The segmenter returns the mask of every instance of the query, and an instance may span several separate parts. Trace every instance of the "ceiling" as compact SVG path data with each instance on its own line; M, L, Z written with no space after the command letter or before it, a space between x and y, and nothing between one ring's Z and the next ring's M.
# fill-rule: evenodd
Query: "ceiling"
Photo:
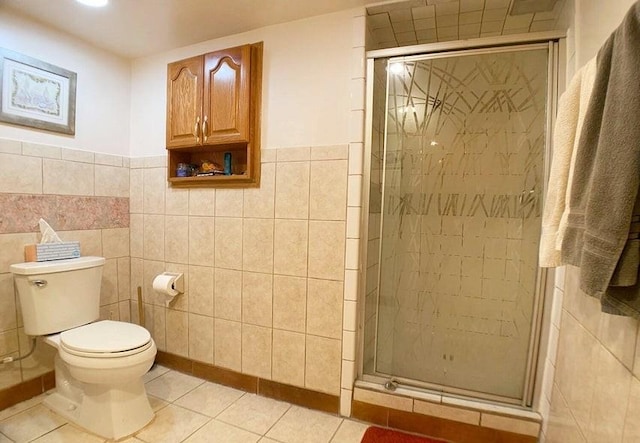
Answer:
M373 49L469 38L557 29L559 17L565 0L412 0L397 2L374 0L111 0L106 8L91 8L80 4L73 0L0 0L0 6L72 35L97 47L102 48L126 58L138 58L189 45L262 27L351 8L367 6L367 26L372 37L368 49Z
M266 26L375 3L380 0L111 0L106 8L92 8L79 4L73 0L0 0L0 8L6 8L74 36L93 45L127 58L137 58L204 41L247 31Z
M464 39L557 30L562 28L561 19L566 0L425 0L409 0L396 3L371 6L367 8L367 25L369 34L368 49L378 49Z

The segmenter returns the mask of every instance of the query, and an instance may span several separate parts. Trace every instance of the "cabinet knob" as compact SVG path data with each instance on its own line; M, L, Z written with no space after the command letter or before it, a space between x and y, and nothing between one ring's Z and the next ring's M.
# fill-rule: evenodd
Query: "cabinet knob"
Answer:
M206 144L208 137L208 117L206 116L204 116L203 124L202 128L202 132L203 142L205 142Z
M200 117L198 116L196 120L196 122L194 126L194 132L193 134L196 138L196 142L198 143L200 139L199 135L200 129Z

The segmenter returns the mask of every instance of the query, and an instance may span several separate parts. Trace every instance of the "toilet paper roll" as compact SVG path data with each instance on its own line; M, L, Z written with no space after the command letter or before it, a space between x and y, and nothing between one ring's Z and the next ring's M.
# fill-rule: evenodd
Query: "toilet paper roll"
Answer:
M179 292L174 287L174 282L177 276L173 275L159 274L153 281L153 289L157 292L166 296L172 297L176 296Z

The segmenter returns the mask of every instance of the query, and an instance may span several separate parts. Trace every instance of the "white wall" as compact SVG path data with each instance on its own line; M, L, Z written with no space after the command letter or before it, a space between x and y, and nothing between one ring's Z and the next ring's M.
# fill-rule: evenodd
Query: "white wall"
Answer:
M134 61L132 67L131 142L131 157L163 155L165 151L166 101L166 66L170 62L224 48L260 41L264 41L262 128L262 148L347 144L349 136L348 132L350 101L350 84L353 10L351 10L263 28L245 33L200 43Z
M68 35L40 25L23 17L0 8L0 46L41 60L77 73L76 128L75 137L0 123L0 137L36 143L48 144L63 147L119 155L129 155L130 69L129 61L81 42Z
M576 15L575 19L576 27L576 44L577 66L578 68L587 63L590 59L596 55L599 49L609 36L618 26L629 9L635 2L635 0L576 0Z

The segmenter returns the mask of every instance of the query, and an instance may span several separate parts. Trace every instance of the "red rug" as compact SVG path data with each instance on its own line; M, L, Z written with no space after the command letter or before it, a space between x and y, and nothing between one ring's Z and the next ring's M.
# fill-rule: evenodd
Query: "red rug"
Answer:
M362 438L361 443L446 443L445 441L403 433L399 431L372 426L366 430L366 431Z

